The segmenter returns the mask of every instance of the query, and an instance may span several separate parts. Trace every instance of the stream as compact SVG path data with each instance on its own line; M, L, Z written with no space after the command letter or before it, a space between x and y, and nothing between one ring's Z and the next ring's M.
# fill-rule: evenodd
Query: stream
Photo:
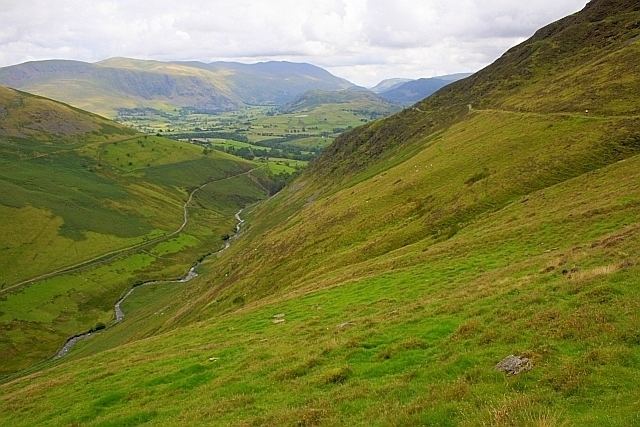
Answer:
M198 277L197 269L208 257L219 254L229 248L232 240L238 236L242 225L245 221L240 216L243 210L241 208L235 215L236 223L233 235L226 239L223 248L202 258L191 267L184 275L179 278L147 281L131 288L115 303L114 307L115 321L109 327L114 326L124 320L125 314L122 308L122 304L134 291L140 287L163 283L186 283ZM82 333L70 337L56 354L54 360L64 356L80 341L100 332L108 328L97 330L92 330Z

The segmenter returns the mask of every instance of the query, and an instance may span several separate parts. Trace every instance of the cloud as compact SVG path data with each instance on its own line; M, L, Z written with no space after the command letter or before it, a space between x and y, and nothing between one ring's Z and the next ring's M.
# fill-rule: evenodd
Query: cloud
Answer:
M249 62L270 59L285 59L315 63L357 83L369 85L388 77L419 77L463 71L474 71L493 61L505 50L530 36L537 28L582 8L587 0L529 0L525 2L509 0L347 0L272 0L268 1L230 0L163 0L147 1L105 0L0 0L0 67L30 60L58 58L96 61L115 56L165 60L238 60Z

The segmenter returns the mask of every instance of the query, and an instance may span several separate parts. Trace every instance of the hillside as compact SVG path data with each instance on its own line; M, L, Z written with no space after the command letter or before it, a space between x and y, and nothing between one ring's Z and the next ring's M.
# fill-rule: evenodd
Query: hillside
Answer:
M221 245L220 237L233 228L235 211L266 196L263 184L268 186L270 178L261 165L219 152L205 152L197 146L140 134L108 120L48 99L0 87L0 206L2 242L0 256L0 350L10 358L0 368L2 374L52 355L68 336L110 319L111 307L117 296L131 285L131 280L178 274L202 254ZM193 198L194 206L187 206L188 197L198 186L215 181L226 182L205 186ZM33 346L29 336L39 343ZM147 255L139 257L142 249Z
M66 359L45 364L43 369L0 385L0 423L15 425L52 424L124 425L128 424L311 425L638 425L637 390L640 383L640 257L640 4L634 0L593 0L582 11L545 27L474 76L451 84L411 108L343 134L300 177L275 196L249 210L245 229L226 252L205 262L202 275L185 286L148 287L127 302L128 319L79 345ZM515 376L497 370L496 365L511 354L526 362Z
M470 76L472 74L462 73L449 75L428 78L422 78L391 86L389 89L379 92L379 96L385 100L392 103L406 106L411 105L431 95L447 85Z
M350 88L338 91L329 91L315 90L306 92L290 103L284 105L281 109L282 113L303 112L323 105L332 104L338 104L342 107L364 112L381 114L384 115L396 111L397 107L389 103L374 93L364 88Z
M185 108L211 113L235 110L246 104L284 104L310 89L335 90L349 88L352 84L312 65L283 62L269 62L253 64L218 62L209 63L193 62L168 62L137 60L126 58L113 58L96 63L62 60L38 61L0 68L0 84L48 97L109 117L114 117L119 109L150 108L161 110Z

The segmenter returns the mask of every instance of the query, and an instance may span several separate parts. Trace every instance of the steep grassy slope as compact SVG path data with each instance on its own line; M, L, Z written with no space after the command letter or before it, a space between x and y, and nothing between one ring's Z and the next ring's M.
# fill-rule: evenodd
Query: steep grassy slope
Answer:
M53 101L0 87L0 163L0 213L2 217L0 263L0 346L9 359L0 369L4 373L51 355L68 336L93 326L99 320L108 322L112 315L111 306L121 292L135 281L145 277L178 277L200 255L220 246L220 237L233 227L233 214L244 205L260 199L266 195L260 182L247 180L248 172L261 166L220 152L203 152L202 148L166 139L142 135L107 120ZM218 189L231 177L237 177L234 185L221 194ZM189 192L208 182L187 207Z
M234 110L245 104L284 104L310 89L335 90L344 89L353 85L313 65L282 62L269 62L256 64L181 62L144 61L126 58L113 58L93 64L77 61L56 60L30 62L0 69L0 84L56 99L84 109L110 117L115 117L118 109L151 108L160 110L186 108L209 112L217 112Z
M301 425L638 425L640 270L640 127L639 122L640 6L634 1L596 0L582 12L551 25L470 79L455 83L415 107L341 136L299 180L251 211L245 232L221 257L205 263L207 272L188 286L148 289L129 301L130 319L81 345L68 361L1 386L1 420L8 424L69 424L118 425L148 422L169 425L183 423ZM533 369L512 378L495 370L494 365L510 353L531 359Z
M93 425L210 423L215 424L346 424L447 425L635 425L637 421L638 308L637 285L640 275L634 251L640 242L636 233L640 194L634 183L640 178L638 156L605 169L530 195L528 200L488 216L440 245L413 244L384 259L370 259L365 268L386 273L354 277L338 286L321 286L328 281L319 276L310 289L253 304L201 323L84 358L3 386L2 420L11 425L83 423ZM511 379L494 370L492 365L510 353L528 355L534 362L534 370ZM146 305L159 295L144 294L136 304L156 321L170 317L172 305ZM117 326L122 334L136 333L134 322ZM277 325L272 322L277 313L284 313L286 321ZM148 291L175 293L175 289L157 288Z

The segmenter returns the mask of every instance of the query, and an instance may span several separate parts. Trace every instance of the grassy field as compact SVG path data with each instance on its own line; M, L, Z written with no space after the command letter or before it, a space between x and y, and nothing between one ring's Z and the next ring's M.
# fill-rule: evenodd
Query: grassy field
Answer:
M223 425L366 425L627 426L640 424L638 385L640 381L640 257L640 142L639 109L640 11L636 2L595 0L581 13L549 26L470 79L455 83L411 109L344 134L284 190L247 210L247 226L226 252L203 263L201 276L183 286L168 284L139 289L124 305L129 314L125 321L83 342L64 359L39 365L38 370L0 385L0 423L11 425L140 425L212 424ZM529 359L531 370L510 377L495 366L510 354Z

